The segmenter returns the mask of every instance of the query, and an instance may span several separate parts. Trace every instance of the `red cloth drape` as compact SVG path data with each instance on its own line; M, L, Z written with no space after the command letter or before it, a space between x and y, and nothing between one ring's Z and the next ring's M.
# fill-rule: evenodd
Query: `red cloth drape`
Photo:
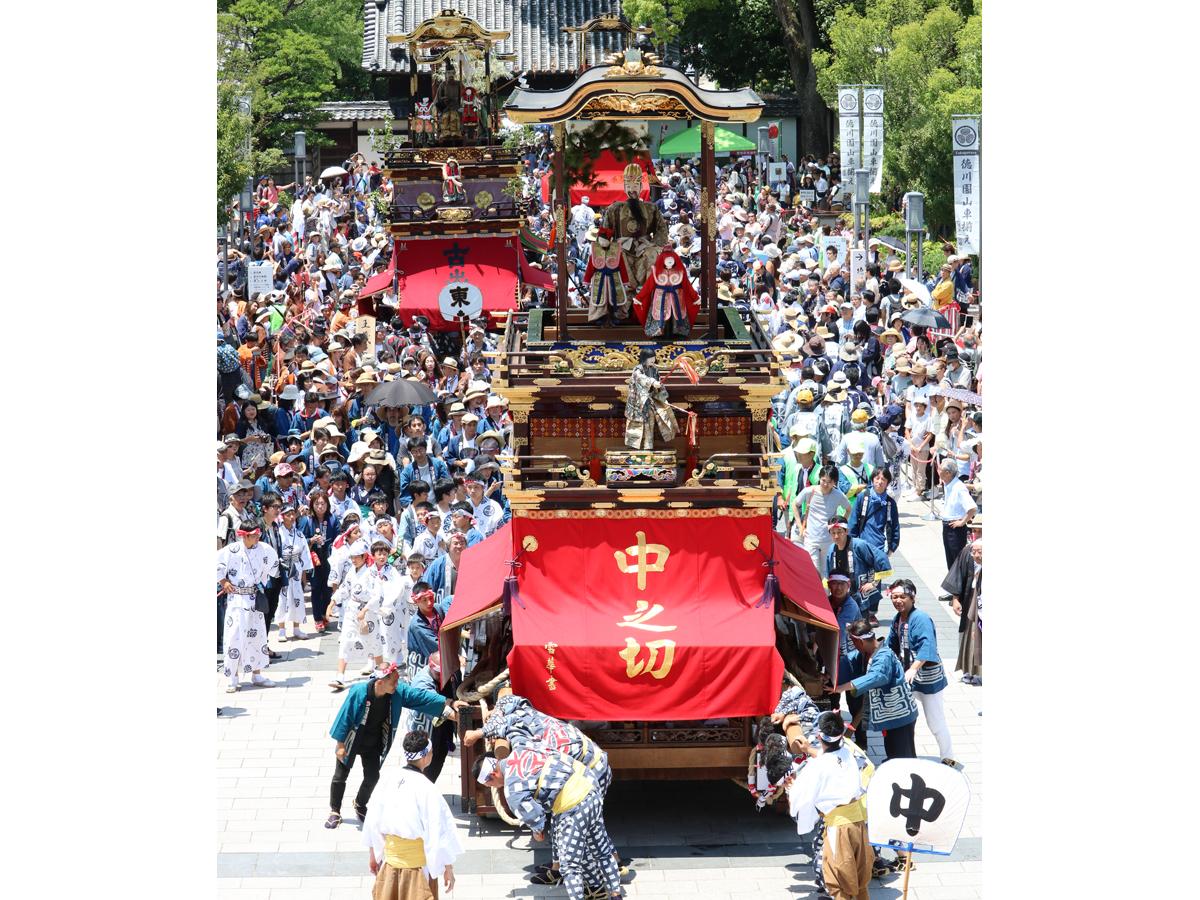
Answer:
M751 534L759 547L771 547L770 515L741 516L616 518L612 517L573 518L553 516L513 519L513 544L519 548L528 535L537 539L537 549L523 554L518 575L522 605L512 604L514 648L508 658L514 690L552 716L590 720L690 720L769 713L777 701L783 664L775 649L773 608L754 608L762 593L766 571L761 554L744 546Z

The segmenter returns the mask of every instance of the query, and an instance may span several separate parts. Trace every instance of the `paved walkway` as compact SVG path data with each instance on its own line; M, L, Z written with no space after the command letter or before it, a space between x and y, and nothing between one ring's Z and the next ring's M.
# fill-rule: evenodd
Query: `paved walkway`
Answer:
M335 830L324 829L334 747L327 730L344 697L326 687L336 665L336 632L298 643L271 644L286 656L269 668L277 688L244 688L235 695L224 694L224 681L217 676L218 703L225 711L218 720L217 785L218 889L224 900L365 900L373 883L350 802L362 776L357 766L350 779L344 811L351 817ZM619 850L634 860L635 877L626 889L629 897L663 900L690 897L719 900L815 897L808 848L786 816L756 812L745 791L731 782L676 783L616 782L610 790L605 815ZM982 689L952 680L945 694L955 754L972 785L972 804L955 854L947 859L919 858L910 879L909 900L966 900L982 895ZM562 888L533 887L526 879L533 864L548 859L548 852L534 845L527 831L517 833L496 821L479 821L459 811L459 769L457 752L448 759L437 784L459 818L460 837L466 850L456 867L458 900L566 896ZM920 520L927 506L901 501L902 550L894 559L896 577L910 577L919 587L919 603L935 617L942 657L952 669L957 649L957 621L946 605L935 602L945 570L939 523ZM871 898L899 898L902 879L898 875L872 884ZM919 754L938 759L936 742L922 721L916 730ZM869 750L876 761L882 759L882 743L873 735ZM892 612L885 600L881 621Z

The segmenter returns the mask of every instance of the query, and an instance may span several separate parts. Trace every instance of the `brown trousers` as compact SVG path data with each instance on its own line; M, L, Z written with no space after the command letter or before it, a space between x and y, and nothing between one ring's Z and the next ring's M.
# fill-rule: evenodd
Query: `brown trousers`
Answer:
M868 892L872 870L873 852L868 842L867 826L866 821L849 825L827 827L823 851L823 872L826 884L826 889L835 900L869 900Z

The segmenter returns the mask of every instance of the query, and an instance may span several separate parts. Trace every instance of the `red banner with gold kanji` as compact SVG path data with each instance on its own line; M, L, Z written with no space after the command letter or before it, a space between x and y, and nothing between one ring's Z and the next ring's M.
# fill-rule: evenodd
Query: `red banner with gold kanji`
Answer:
M762 594L766 572L762 551L772 547L769 515L743 510L601 510L526 514L512 519L514 546L522 550L518 572L520 600L512 605L514 648L508 659L514 689L540 710L561 718L592 720L693 720L770 713L781 692L782 662L775 648L773 607L755 608Z

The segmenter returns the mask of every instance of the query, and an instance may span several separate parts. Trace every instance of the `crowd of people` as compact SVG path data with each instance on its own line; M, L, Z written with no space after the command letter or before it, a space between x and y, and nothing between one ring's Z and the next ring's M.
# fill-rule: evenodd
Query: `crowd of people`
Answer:
M505 398L493 388L487 355L497 344L486 320L474 321L464 335L433 333L421 317L404 327L390 287L377 294L374 332L357 327L357 294L388 262L392 247L376 200L392 194L386 173L356 157L342 179L280 186L262 178L241 239L219 255L217 319L217 641L225 690L273 686L267 672L285 644L338 630L338 657L330 688L347 696L331 732L338 748L327 827L338 828L347 776L357 758L365 775L354 805L377 870L405 897L411 878L453 880L452 861L462 850L426 785L436 778L456 739L455 678L442 687L437 635L454 594L464 550L498 530L511 516L501 465L511 448L512 424ZM867 731L882 731L887 758L915 756L914 726L922 712L945 764L955 765L941 696L947 684L932 617L918 606L916 585L889 577L902 538L898 497L939 502L948 575L942 589L961 621L957 666L965 683L982 683L982 539L968 540L982 505L982 337L980 299L969 260L949 247L939 274L923 280L883 242L871 241L862 277L852 283L844 246L854 236L843 222L820 224L840 182L836 155L791 166L787 184L761 185L751 159L718 170L718 291L779 353L789 385L774 401L779 530L805 548L826 583L839 626L838 683L824 686L835 710L845 695L851 719L821 717L811 698L788 692L760 737L767 751L800 723L799 754L763 753L767 785L789 789L801 834L823 815L826 827L853 828L870 768L861 752ZM534 878L566 886L570 898L619 896L621 866L603 823L603 799L612 776L604 752L574 727L511 697L469 741L490 740L479 783L504 791L510 807L536 834L551 833L555 862ZM698 168L680 159L657 165L656 203L670 224L670 241L699 286ZM832 896L859 897L860 836L849 836L817 871ZM426 384L436 401L399 407L367 399L381 385L405 378ZM856 777L829 788L812 784L830 759L857 753ZM401 745L407 766L385 783L379 804L367 807L392 744ZM265 261L271 269L272 290L251 295L247 268ZM546 238L550 219L530 189L529 229ZM933 327L909 321L918 310L944 313L962 327ZM598 217L585 203L571 212L573 238ZM529 187L539 182L547 154L535 151L527 158ZM582 272L590 244L573 239L570 266ZM896 612L884 634L877 614L885 594ZM537 289L526 288L523 305L548 303ZM530 251L533 260L553 272L554 257ZM811 185L817 202L791 202ZM572 279L571 303L587 305Z

